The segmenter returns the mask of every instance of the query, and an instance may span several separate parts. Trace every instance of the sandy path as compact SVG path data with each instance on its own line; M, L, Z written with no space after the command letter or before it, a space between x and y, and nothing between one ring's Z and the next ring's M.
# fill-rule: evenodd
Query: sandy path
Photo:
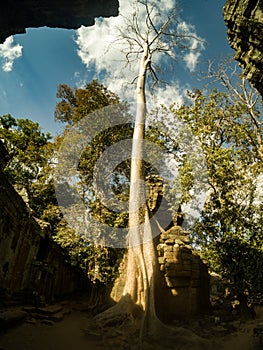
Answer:
M222 347L218 350L234 350L236 349L241 350L262 350L263 346L260 342L258 337L253 336L253 328L259 324L263 322L263 307L261 306L255 308L256 314L257 315L255 320L244 323L240 325L239 331L233 334L226 336L222 341Z
M63 321L56 323L52 326L47 325L40 323L34 325L25 323L14 328L10 329L3 333L0 333L0 350L2 345L4 350L90 350L105 350L105 349L99 340L89 339L82 330L86 325L88 320L84 313L80 312L74 312L65 317Z
M237 332L226 337L221 341L222 345L221 346L218 350L262 350L262 344L260 344L259 339L259 338L253 336L253 329L255 325L255 321L253 321L240 326L240 330Z
M25 323L16 327L0 333L0 350L2 350L1 345L4 350L109 350L103 344L101 339L97 337L95 338L90 335L85 335L83 329L87 329L89 325L92 321L86 313L74 309L71 314L66 316L62 321L58 322L51 326L40 323L34 324L29 324ZM253 329L258 323L263 321L263 308L261 307L257 312L257 319L241 324L238 332L228 335L224 337L215 339L218 345L213 347L211 350L262 350L263 346L259 342L259 338L253 336ZM179 350L175 342L171 349Z

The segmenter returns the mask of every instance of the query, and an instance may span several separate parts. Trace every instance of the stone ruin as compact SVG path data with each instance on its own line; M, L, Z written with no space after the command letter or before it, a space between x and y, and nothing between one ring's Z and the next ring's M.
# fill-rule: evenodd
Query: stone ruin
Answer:
M25 33L26 28L33 27L44 27L44 26L56 28L78 29L82 25L89 26L93 25L95 17L104 17L117 16L119 4L117 0L43 0L39 1L33 0L10 0L1 2L0 17L0 43L4 42L8 36L20 33Z
M52 303L54 299L66 296L80 289L84 288L87 281L86 276L79 270L73 267L68 263L62 249L50 238L48 224L34 218L30 210L22 198L8 181L3 173L0 172L0 300L2 305L7 305L19 303Z
M41 297L46 302L51 302L56 298L64 296L85 287L86 277L66 262L62 249L50 238L47 226L32 217L30 210L22 198L7 180L4 174L0 172L0 255L0 290L1 300L26 301L32 302L36 296ZM189 236L180 225L182 221L181 214L173 221L170 215L171 222L156 239L156 245L158 256L160 271L155 288L158 296L156 308L160 318L169 321L175 319L186 319L209 312L210 307L209 298L209 279L208 268L197 252L192 249ZM152 213L159 204L162 197L162 183L158 177L151 177L148 181L149 185L148 204ZM111 294L111 298L116 301L120 300L125 276L127 260L125 256L119 268L119 274ZM169 214L168 207L163 206L163 215Z
M157 279L155 288L158 299L156 302L156 307L157 313L161 319L165 321L178 320L186 320L198 316L209 314L211 310L209 297L210 281L210 277L207 263L203 261L198 253L191 247L189 233L184 231L181 225L177 225L183 223L180 212L173 221L171 215L171 224L157 237L156 248L157 248L160 273ZM148 179L149 187L148 204L152 212L160 202L162 195L162 182L158 176L153 176ZM111 295L112 299L117 302L122 296L122 292L126 277L127 256L125 255L119 267L119 275L115 282Z
M235 51L235 58L243 69L244 74L251 83L259 92L263 97L263 51L262 47L263 31L263 4L262 0L227 0L223 12L224 18L227 28L228 39L230 45Z
M175 226L160 235L160 240L157 247L161 276L159 288L159 293L162 293L157 311L163 319L188 319L192 317L206 314L210 312L209 289L210 278L207 264L203 261L198 253L191 248L189 235L179 226Z

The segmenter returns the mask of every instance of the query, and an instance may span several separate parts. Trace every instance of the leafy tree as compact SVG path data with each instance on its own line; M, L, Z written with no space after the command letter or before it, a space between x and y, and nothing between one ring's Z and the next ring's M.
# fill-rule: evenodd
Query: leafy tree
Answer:
M185 105L178 109L171 109L175 114L187 122L201 142L208 166L210 188L204 210L201 218L195 226L193 233L193 238L197 246L201 247L203 253L209 260L213 269L223 274L232 283L232 291L237 294L240 299L243 299L245 289L256 292L262 291L263 283L262 267L263 261L263 249L262 212L261 207L262 199L259 190L259 176L262 172L261 147L262 129L260 104L249 105L246 101L239 96L215 90L207 94L197 90L190 97L191 103ZM255 92L247 87L244 93L251 97ZM255 271L255 265L259 268ZM241 88L243 83L239 83Z
M116 104L120 102L118 96L107 89L104 85L100 84L95 80L93 80L83 88L72 88L65 84L59 85L57 92L57 98L61 99L61 101L57 103L55 111L55 120L56 120L70 126L85 117L91 113L96 110L112 104Z
M7 160L5 164L4 172L7 176L10 182L20 188L25 188L29 197L29 205L37 209L35 206L36 205L35 200L37 196L33 188L41 176L42 171L49 163L51 151L51 141L50 143L51 136L49 133L45 134L41 131L39 124L28 119L15 119L9 114L0 117L0 137L7 152L6 157Z
M83 88L72 88L64 84L58 87L57 96L61 101L57 103L55 111L55 120L65 123L65 131L56 140L56 147L59 148L61 142L68 132L68 128L96 110L101 109L106 106L120 103L118 96L111 92L104 86L93 80ZM79 186L80 185L82 189L82 199L92 212L94 216L99 216L101 220L113 227L117 216L100 203L102 202L95 196L95 192L93 180L93 171L96 163L107 147L121 140L132 137L132 126L128 124L124 125L113 127L95 136L91 144L87 145L83 151L79 161L78 170L81 177ZM117 178L126 172L127 161L111 176L115 179L114 183L117 184Z
M93 282L95 288L100 288L101 293L105 292L105 287L111 282L115 275L117 267L117 261L122 252L96 245L85 237L84 232L77 232L70 228L64 219L59 219L56 225L54 238L68 253L69 259L72 264L78 265L85 269L89 277ZM98 134L94 139L83 151L78 165L78 169L80 176L80 181L79 185L82 189L82 200L91 211L93 216L97 217L103 222L111 226L125 224L126 218L122 219L115 213L107 209L95 195L93 179L93 172L97 161L107 147L123 139L131 137L132 131L132 126L128 124L106 130L102 133ZM55 138L55 149L58 150L64 137L67 135L69 128L85 117L89 114L108 105L120 103L118 96L109 91L106 87L94 80L82 88L72 88L64 84L58 86L57 97L61 100L56 104L55 115L55 119L66 126L62 134ZM60 182L59 186L62 186L62 192L70 199L70 195L67 196L67 179L59 178ZM113 176L118 177L121 173L125 173L126 164L123 164ZM47 208L46 213L50 218L54 213L55 207ZM99 304L100 296L96 293L96 300L90 301L95 305ZM57 218L55 213L53 220Z
M127 214L118 214L104 206L98 197L103 197L104 193L100 192L98 196L98 189L95 190L93 181L94 175L93 171L98 160L107 148L123 140L132 138L134 127L133 123L128 123L109 128L96 135L90 144L85 147L81 155L78 166L78 172L80 175L80 181L79 185L82 190L82 198L86 205L95 217L99 218L99 220L112 227L127 226L127 222L128 218ZM60 146L63 137L67 135L68 128L86 116L97 108L102 108L109 104L120 104L119 98L96 81L93 81L81 89L73 88L66 85L59 85L57 95L62 100L56 104L55 119L65 124L65 129L63 134L56 138L56 148ZM111 175L111 179L108 179L117 198L127 200L129 196L128 192L130 177L130 161L127 160L118 165ZM149 128L146 133L146 138L158 144L164 144L157 130L153 128ZM153 170L150 165L144 162L145 174L151 174ZM123 113L128 113L125 103L122 103L123 109ZM97 182L105 182L104 178L100 179L97 173ZM78 98L83 95L86 98ZM93 120L94 126L97 120ZM64 180L60 179L61 183ZM91 105L88 104L92 101Z
M150 214L146 204L146 188L143 184L145 179L145 172L143 158L143 142L145 138L146 110L146 86L149 82L153 87L158 81L155 60L156 56L163 54L168 58L173 56L177 48L186 49L190 35L183 34L177 29L175 13L171 11L167 16L159 12L155 5L151 5L148 1L144 2L138 1L136 10L127 21L127 27L119 29L120 39L128 50L124 50L129 64L138 64L137 84L135 89L136 103L136 112L133 136L131 160L129 203L129 223L127 263L126 277L121 299L116 305L97 316L97 320L103 324L107 324L110 320L121 317L124 313L130 315L133 320L136 309L139 316L136 322L140 329L140 347L144 335L165 328L156 315L155 306L155 286L158 273L157 253L153 238L157 235L150 223ZM139 23L137 19L141 17L145 13L145 20Z

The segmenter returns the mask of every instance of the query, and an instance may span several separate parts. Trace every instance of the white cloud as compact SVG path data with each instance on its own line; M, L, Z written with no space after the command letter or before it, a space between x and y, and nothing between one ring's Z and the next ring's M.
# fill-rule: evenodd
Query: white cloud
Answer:
M19 44L14 44L14 40L13 36L11 36L7 38L3 44L0 44L0 58L2 58L2 67L3 71L8 72L12 71L13 67L14 60L22 56L22 49L23 47Z
M189 40L188 43L190 51L184 55L183 59L186 63L187 68L192 72L195 70L202 50L204 49L204 40L198 37L196 33L195 28L192 24L189 24L184 21L183 21L179 23L178 27L178 31L183 35L189 36Z
M187 87L181 87L178 81L174 81L171 83L163 87L159 87L156 89L154 98L152 99L155 105L161 105L168 106L174 103L178 106L182 105L184 101L187 94Z
M94 77L103 83L112 91L116 92L121 98L128 99L133 99L134 95L134 88L132 88L131 83L137 75L139 62L135 55L130 57L135 60L131 64L127 64L125 53L129 50L127 41L119 40L120 36L120 30L127 28L127 19L131 20L134 13L136 13L136 20L141 32L145 31L145 21L146 15L145 8L136 1L120 0L120 16L103 19L97 19L95 25L91 27L86 27L82 26L77 32L76 42L79 48L78 54L88 70L93 70L97 72ZM187 68L191 71L195 70L200 54L199 50L204 48L202 43L195 38L198 38L194 26L183 21L178 17L179 21L176 28L176 22L174 25L177 32L186 36L183 44L188 46L190 50L186 51L182 56L181 52L176 52L176 56L181 57ZM170 98L175 98L171 101L181 101L184 94L184 90L169 72L164 78L174 82L173 87L159 88L156 89L156 94L161 102L166 103ZM151 0L151 4L155 7L152 15L155 19L155 23L156 27L160 26L162 20L169 12L175 8L176 0ZM161 65L164 56L156 54L154 63Z
M195 71L196 66L198 62L198 59L200 55L200 53L195 53L191 52L189 53L184 56L184 60L186 63L187 68L192 72Z

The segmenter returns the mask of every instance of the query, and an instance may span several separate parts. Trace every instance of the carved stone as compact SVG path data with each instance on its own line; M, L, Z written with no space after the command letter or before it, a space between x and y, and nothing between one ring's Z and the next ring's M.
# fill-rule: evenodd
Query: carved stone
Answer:
M236 51L235 58L244 70L244 74L261 95L263 95L263 51L262 47L263 37L263 0L228 0L225 5L224 10L224 16L225 22L228 28L228 37L230 45Z
M6 0L1 3L0 16L0 43L3 43L8 36L20 33L25 33L25 29L31 27L41 27L45 26L50 27L57 27L61 28L76 29L82 25L89 26L94 25L94 17L103 17L118 16L118 0L33 0Z

